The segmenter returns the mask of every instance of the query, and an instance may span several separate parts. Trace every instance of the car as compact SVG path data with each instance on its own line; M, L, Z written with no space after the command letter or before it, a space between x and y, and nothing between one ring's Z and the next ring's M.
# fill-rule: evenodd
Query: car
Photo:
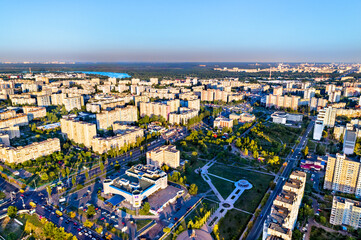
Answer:
M61 217L60 216L60 220L63 220L65 218Z
M78 232L79 235L82 235L82 232Z
M174 217L174 221L177 221L179 219L176 217Z
M76 226L78 225L77 222L72 223Z
M103 217L99 220L103 221L105 218L106 217Z
M82 230L79 228L76 230L79 232Z
M56 212L52 212L50 213L54 215L55 213Z

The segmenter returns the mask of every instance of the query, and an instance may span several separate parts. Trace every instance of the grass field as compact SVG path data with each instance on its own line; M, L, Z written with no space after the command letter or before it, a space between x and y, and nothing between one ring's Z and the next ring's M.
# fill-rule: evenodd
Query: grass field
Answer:
M310 237L310 240L321 240L325 239L340 240L346 240L348 239L347 236L345 236L341 234L328 232L321 228L317 228L314 226L312 226Z
M137 231L141 230L142 228L152 221L153 220L145 219L138 219L135 221L137 226Z
M250 171L245 170L237 168L218 164L214 164L209 170L210 173L226 178L230 180L237 181L241 179L246 179L254 186L249 190L244 191L240 198L236 201L235 206L236 207L249 212L254 212L264 195L268 188L270 182L274 177L269 175Z
M224 180L220 179L210 175L208 175L211 180L213 184L217 189L223 198L226 199L232 192L235 188L235 187L234 183Z
M251 215L241 212L237 210L234 209L227 212L224 218L221 219L218 224L219 224L220 238L223 239L238 239L244 230L248 222L251 217Z
M206 191L210 189L209 185L205 182L200 174L196 174L194 171L199 168L204 166L206 163L206 162L201 160L197 160L189 169L186 169L185 174L185 175L187 179L187 183L190 184L194 183L195 184L198 186L198 193L206 192Z

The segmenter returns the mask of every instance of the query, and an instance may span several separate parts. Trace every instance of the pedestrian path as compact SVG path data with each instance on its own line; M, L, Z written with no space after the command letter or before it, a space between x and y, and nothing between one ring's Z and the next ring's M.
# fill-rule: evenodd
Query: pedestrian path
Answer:
M245 190L251 189L252 185L246 180L240 180L236 182L210 173L208 171L209 168L217 162L215 160L211 160L205 165L201 168L196 171L200 171L202 177L204 181L206 181L218 199L219 201L219 207L212 215L205 224L210 234L212 232L214 227L218 222L221 218L225 216L228 210L234 209L234 205L235 203ZM210 180L209 175L226 181L234 183L235 188L229 196L225 200L222 196L217 189L213 184L211 178ZM244 212L252 215L253 214L248 212L240 209L236 209L236 210Z

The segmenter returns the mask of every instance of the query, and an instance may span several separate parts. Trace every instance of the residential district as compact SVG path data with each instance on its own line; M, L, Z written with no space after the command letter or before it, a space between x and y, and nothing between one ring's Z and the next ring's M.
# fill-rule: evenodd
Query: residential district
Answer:
M361 97L360 64L303 64L295 65L280 64L269 69L216 67L212 71L247 73L243 78L232 77L205 79L190 77L179 79L171 77L142 79L108 77L107 73L95 74L68 71L24 72L0 73L0 189L0 231L1 239L211 239L283 240L318 239L361 239Z

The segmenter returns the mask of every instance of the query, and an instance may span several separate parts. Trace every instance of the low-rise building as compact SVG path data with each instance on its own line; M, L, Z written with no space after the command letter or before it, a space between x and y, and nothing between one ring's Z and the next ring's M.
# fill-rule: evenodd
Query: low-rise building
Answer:
M141 206L143 200L151 195L157 191L161 189L165 189L168 185L167 180L167 174L158 168L154 166L150 165L143 165L139 164L130 168L131 169L126 170L125 174L119 177L112 180L108 179L104 180L103 183L104 194L115 195L119 195L123 197L125 201L129 202L133 207L138 208Z
M233 127L233 120L228 118L221 117L217 117L214 121L213 125L214 129L215 127L220 128L226 127L231 128Z

